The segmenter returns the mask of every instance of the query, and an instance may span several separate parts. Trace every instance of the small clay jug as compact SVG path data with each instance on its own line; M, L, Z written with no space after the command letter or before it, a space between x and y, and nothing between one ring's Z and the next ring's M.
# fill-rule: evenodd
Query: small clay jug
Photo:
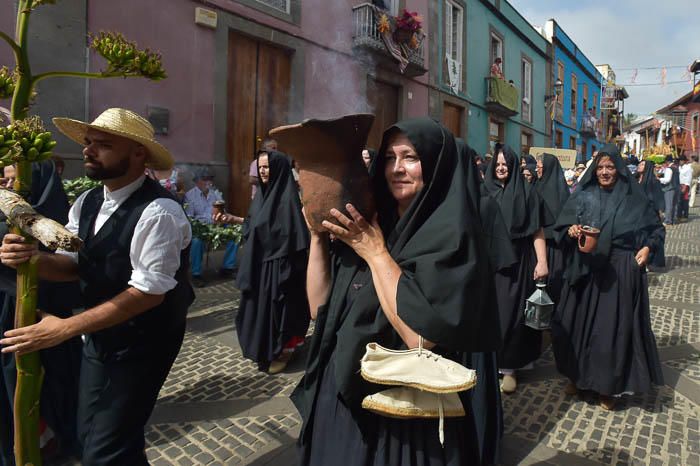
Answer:
M215 201L212 206L212 215L223 214L225 211L225 202L223 201Z
M597 245L598 239L600 232L598 228L587 226L581 226L582 232L578 239L578 246L580 251L584 253L590 253L594 251Z
M348 215L344 205L350 203L360 212L367 221L371 221L375 213L375 204L371 192L367 170L362 160L361 154L365 146L374 118L373 114L355 114L327 120L309 119L297 124L275 128L270 131L270 136L275 138L282 149L297 162L299 169L299 183L306 216L313 230L324 231L322 224L323 220L335 221L328 212L334 208Z

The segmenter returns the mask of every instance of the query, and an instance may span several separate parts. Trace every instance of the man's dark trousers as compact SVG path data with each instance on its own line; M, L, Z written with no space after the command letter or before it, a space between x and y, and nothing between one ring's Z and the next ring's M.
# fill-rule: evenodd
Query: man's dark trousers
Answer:
M79 435L84 448L82 461L85 466L120 465L140 466L148 464L145 454L144 435L144 426L151 414L159 392L179 351L184 335L184 326L181 327L161 347L139 357L120 361L104 361L96 350L89 336L84 349L81 370L78 417Z

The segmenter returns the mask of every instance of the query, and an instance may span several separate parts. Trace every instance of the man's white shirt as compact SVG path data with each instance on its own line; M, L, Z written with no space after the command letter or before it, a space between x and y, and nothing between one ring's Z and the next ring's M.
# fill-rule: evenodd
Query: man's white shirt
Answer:
M133 270L128 284L144 293L157 295L165 293L176 286L175 274L180 266L181 251L187 247L191 240L191 227L187 217L182 208L176 201L168 198L160 198L151 202L143 211L136 225L130 247L130 259ZM111 192L104 187L104 200L94 223L94 234L97 234L109 218L129 196L142 186L146 176L142 176L123 188ZM88 191L80 195L70 210L67 229L77 235L79 230L79 223L82 206ZM61 250L56 252L72 257L77 264L79 254Z

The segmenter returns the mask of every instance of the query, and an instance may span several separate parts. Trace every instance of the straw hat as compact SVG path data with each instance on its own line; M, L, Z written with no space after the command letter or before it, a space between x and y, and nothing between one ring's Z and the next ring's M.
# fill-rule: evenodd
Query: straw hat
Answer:
M155 140L153 127L146 119L134 112L120 108L111 108L106 110L101 114L90 124L77 120L66 118L52 118L53 122L62 133L75 142L84 145L85 136L89 128L127 138L140 144L147 148L149 155L145 165L155 170L170 170L174 164L173 157L167 149Z

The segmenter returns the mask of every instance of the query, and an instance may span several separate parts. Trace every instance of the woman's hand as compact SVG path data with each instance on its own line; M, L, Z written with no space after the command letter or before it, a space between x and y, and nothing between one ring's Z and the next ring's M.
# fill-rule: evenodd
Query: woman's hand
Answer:
M650 248L646 246L645 246L638 251L635 257L635 259L639 267L642 268L647 264L650 252Z
M571 225L568 230L568 236L572 238L576 238L580 237L582 233L582 229L580 225Z
M244 220L242 217L238 217L232 214L226 213L217 213L212 216L212 221L217 224L242 224Z
M352 217L352 220L336 209L331 209L330 214L343 226L339 226L329 221L325 220L322 222L322 226L337 238L345 243L349 246L363 259L368 263L374 257L379 256L387 252L382 232L378 224L376 216L370 225L362 216L351 204L347 204L346 208Z
M543 262L538 262L535 267L533 277L535 281L542 279L545 279L548 275L548 266L546 262L542 263Z

